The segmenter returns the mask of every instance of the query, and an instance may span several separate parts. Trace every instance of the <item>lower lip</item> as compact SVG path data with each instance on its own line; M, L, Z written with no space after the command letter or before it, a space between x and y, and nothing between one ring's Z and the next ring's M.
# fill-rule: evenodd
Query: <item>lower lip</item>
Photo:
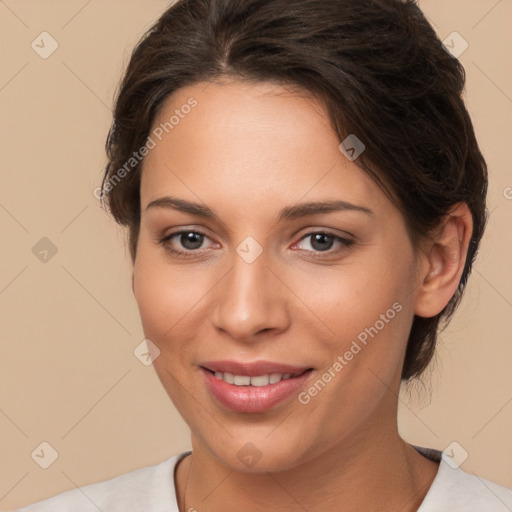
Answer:
M236 412L251 413L258 413L266 411L289 398L290 396L298 394L300 389L311 374L311 370L308 370L299 376L284 380L277 383L259 387L255 386L239 386L228 383L218 378L208 370L201 368L206 380L207 386L212 394L220 404Z

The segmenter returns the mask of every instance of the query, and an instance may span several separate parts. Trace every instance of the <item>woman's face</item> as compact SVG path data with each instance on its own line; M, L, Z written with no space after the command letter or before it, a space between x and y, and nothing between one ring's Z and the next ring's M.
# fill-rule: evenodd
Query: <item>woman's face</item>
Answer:
M245 471L271 471L294 467L339 446L356 450L367 437L396 427L396 407L402 363L413 317L418 268L402 215L378 186L338 149L339 142L322 106L308 95L290 92L274 84L200 83L178 90L164 105L154 123L149 153L145 159L141 185L141 226L134 272L134 292L139 307L145 336L161 350L153 364L164 387L192 431L194 448L200 447L234 469ZM339 202L336 208L317 207L322 203Z

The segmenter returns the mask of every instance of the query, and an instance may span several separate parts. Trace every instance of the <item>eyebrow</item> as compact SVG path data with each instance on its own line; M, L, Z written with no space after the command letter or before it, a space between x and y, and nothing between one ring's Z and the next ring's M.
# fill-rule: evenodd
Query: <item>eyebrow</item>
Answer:
M357 205L340 200L329 200L304 203L300 203L282 208L278 215L277 221L290 220L305 217L310 215L340 211L357 211L374 217L374 212L368 208L363 206ZM146 210L153 208L170 208L199 217L206 218L218 218L218 216L206 205L168 196L165 196L152 201L146 206Z

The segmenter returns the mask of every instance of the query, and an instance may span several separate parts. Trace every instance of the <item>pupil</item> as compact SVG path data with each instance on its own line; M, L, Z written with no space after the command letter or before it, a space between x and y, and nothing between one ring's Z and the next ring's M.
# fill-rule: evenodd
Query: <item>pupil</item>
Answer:
M196 233L188 232L190 233L183 233L181 236L181 242L184 247L190 250L199 248L202 244L202 239L203 235Z
M331 248L333 243L333 237L327 234L322 234L320 233L318 234L313 235L313 240L312 245L315 250L327 250ZM314 246L320 241L320 245L317 247ZM325 241L327 238L327 245L325 245Z

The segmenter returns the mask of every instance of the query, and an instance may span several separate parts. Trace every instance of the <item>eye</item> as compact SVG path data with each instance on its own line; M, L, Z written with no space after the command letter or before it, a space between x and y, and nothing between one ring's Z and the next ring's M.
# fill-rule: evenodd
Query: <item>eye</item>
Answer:
M353 240L348 239L332 233L324 231L306 233L294 247L298 247L299 249L310 253L314 257L323 257L337 254L345 250L354 243ZM177 257L194 257L202 254L207 248L203 247L204 241L210 239L205 233L195 230L182 230L168 234L158 242L169 252ZM300 247L300 245L309 245L311 249L307 247ZM331 249L337 245L337 248Z
M203 244L205 240L210 238L206 234L200 231L192 230L181 230L170 234L159 240L159 243L169 252L179 257L185 257L196 256L202 253L203 251L199 250ZM176 239L174 243L172 239ZM177 244L179 248L175 248Z
M315 232L311 232L305 235L295 246L304 245L309 245L312 249L301 247L299 249L311 252L313 257L322 257L325 252L328 255L336 254L346 250L349 246L353 244L353 240L348 239L332 233L324 231L319 231ZM337 248L333 250L330 249L337 244ZM309 243L303 243L307 241Z

